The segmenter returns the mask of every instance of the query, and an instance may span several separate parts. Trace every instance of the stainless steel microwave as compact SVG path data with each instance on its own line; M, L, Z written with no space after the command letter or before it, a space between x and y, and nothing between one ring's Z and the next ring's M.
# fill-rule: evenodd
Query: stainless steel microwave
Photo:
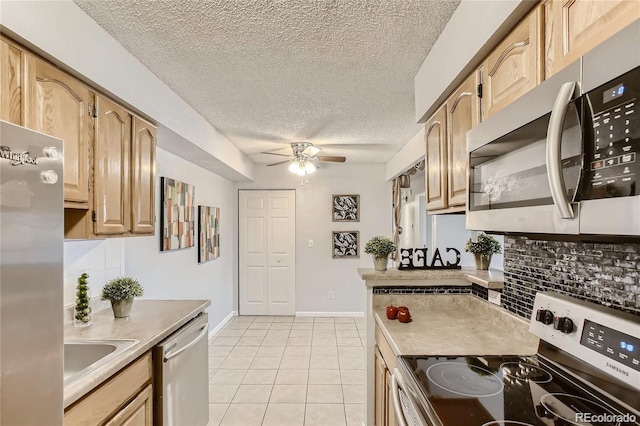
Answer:
M466 224L468 229L505 233L632 236L640 236L640 88L640 20L632 24L467 133L469 172Z

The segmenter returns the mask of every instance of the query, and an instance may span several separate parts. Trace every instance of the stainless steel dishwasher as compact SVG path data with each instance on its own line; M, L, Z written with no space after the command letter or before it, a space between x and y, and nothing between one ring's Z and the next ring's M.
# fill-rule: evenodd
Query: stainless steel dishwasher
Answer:
M204 313L195 318L156 346L153 351L154 362L154 425L184 425L203 426L208 423L208 335L208 315Z

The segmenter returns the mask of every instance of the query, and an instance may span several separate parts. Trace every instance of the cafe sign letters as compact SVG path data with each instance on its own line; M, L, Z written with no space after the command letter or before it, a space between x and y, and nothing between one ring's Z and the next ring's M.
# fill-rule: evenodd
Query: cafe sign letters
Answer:
M443 256L437 247L431 256L428 248L399 248L399 270L418 269L461 269L460 263L461 259L461 253L457 248L445 248L444 260Z

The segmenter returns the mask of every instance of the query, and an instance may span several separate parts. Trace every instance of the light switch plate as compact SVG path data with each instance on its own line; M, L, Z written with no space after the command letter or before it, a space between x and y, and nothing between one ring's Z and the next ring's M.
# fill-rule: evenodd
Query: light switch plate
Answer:
M309 241L308 239L308 246L309 248L313 248L314 246L314 241L310 239Z

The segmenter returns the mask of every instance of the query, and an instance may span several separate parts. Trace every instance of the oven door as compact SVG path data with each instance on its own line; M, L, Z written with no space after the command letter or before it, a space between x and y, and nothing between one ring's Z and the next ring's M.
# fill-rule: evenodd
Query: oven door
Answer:
M572 203L578 192L582 169L583 155L582 107L578 84L580 69L579 63L574 63L467 133L467 145L469 157L469 178L466 223L468 229L510 233L579 234L578 206Z

